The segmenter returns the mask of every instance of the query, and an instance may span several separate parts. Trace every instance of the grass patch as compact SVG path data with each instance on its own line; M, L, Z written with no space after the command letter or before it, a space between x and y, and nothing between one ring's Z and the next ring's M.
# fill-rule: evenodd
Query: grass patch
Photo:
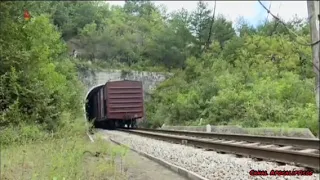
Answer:
M65 136L60 135L39 139L35 141L23 143L14 143L1 147L1 172L0 179L3 180L54 180L95 180L118 179L126 179L124 173L117 168L115 163L116 159L122 159L126 156L127 148L114 145L98 137L93 144L85 133L85 131L75 133L73 136L65 131ZM72 129L75 130L74 126Z

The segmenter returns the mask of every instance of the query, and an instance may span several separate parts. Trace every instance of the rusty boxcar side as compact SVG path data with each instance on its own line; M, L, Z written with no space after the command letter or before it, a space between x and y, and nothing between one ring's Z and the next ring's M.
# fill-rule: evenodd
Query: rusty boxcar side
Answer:
M127 127L136 127L136 120L144 117L144 110L143 87L142 82L138 81L129 81L126 80L122 81L116 81L108 82L104 85L96 88L91 91L88 96L87 109L87 116L90 120L95 119L95 125L100 126L113 128L118 127L123 127L127 124Z
M143 89L142 82L138 81L129 81L123 80L125 81L119 81L107 82L105 88L106 105L107 115L107 119L118 120L133 120L144 117Z

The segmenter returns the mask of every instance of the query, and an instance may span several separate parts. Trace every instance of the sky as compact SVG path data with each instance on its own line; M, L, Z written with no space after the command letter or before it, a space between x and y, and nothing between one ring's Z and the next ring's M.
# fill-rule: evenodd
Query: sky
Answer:
M258 1L217 1L216 10L216 14L222 14L228 19L235 23L238 17L243 16L251 25L255 26L264 21L268 18L270 20L272 19L271 15L267 15L267 11L260 5ZM295 15L302 18L308 18L307 11L307 1L263 1L263 3L268 9L271 3L270 11L282 19L286 21L292 19ZM175 11L184 8L189 11L193 11L196 7L198 1L154 1L155 4L158 5L162 4L166 6L169 13L170 12ZM106 1L110 4L115 5L123 5L125 1ZM210 8L213 9L214 5L214 1L204 1L208 3Z

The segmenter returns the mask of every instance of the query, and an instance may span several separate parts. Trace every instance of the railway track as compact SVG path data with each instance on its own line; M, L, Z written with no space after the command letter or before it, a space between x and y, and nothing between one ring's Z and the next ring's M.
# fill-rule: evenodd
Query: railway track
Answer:
M121 129L121 131L140 135L156 139L158 139L186 145L190 145L208 150L214 150L219 152L230 153L238 155L261 159L284 163L290 164L294 164L313 169L319 172L319 164L320 160L319 149L319 139L286 138L280 137L269 137L245 135L227 134L223 134L200 132L195 132L152 129L140 129L136 130L128 129Z
M301 138L284 137L264 136L247 135L239 134L225 134L219 133L205 132L189 131L173 130L153 129L139 128L139 130L153 132L167 133L168 134L178 135L194 137L209 139L213 139L230 140L248 142L252 142L282 146L286 146L287 149L293 148L306 149L310 149L319 150L320 146L319 145L319 139Z

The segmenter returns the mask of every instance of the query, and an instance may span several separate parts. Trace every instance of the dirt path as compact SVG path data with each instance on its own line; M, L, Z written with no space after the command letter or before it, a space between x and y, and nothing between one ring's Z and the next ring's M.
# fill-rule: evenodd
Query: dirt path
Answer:
M119 158L116 158L115 162L117 171L124 175L125 177L119 179L136 180L185 180L187 179L174 172L157 163L147 158L142 156L135 152L129 150L126 155L123 159ZM104 135L103 139L113 144L115 144L114 143L110 141L108 137ZM108 179L112 179L110 176ZM118 180L119 176L118 178L115 178Z
M126 177L130 180L184 180L186 179L168 169L159 164L137 154L137 153L130 151L127 155L125 159L126 162L124 163L125 169L127 169L126 173Z

